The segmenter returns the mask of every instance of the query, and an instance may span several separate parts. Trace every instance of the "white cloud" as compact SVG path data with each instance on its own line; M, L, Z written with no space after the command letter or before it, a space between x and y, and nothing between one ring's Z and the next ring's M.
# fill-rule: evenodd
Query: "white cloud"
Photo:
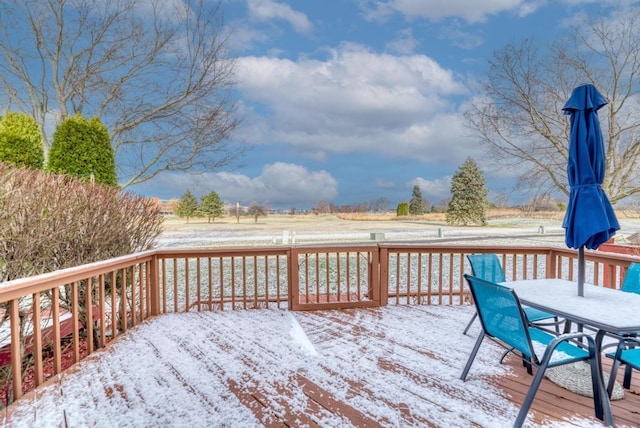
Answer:
M306 167L287 163L278 162L264 166L260 175L256 177L251 177L241 174L224 172L193 175L170 173L165 173L158 176L148 185L161 189L166 194L172 193L175 197L179 197L188 189L198 198L212 191L216 191L223 200L228 203L239 202L244 205L254 202L263 203L268 203L272 206L278 206L284 204L297 204L301 206L312 205L320 199L332 200L338 193L337 182L327 171L309 171Z
M506 11L515 11L521 16L531 13L541 5L541 0L526 1L522 0L486 0L480 1L457 0L364 0L359 3L366 20L379 21L388 19L394 13L400 13L408 19L422 18L434 21L440 21L446 18L460 18L470 23L484 22L488 16Z
M261 118L256 115L245 121L246 127L240 132L253 143L277 142L292 145L297 151L321 160L329 153L376 153L399 158L408 157L428 162L447 160L456 163L477 149L464 135L463 118L450 98L467 94L467 89L453 74L425 55L395 55L374 53L359 45L346 44L330 51L327 60L302 58L297 61L268 57L243 57L238 60L240 82L239 87L246 101L261 104L268 113Z
M266 33L255 28L240 20L237 20L230 23L224 27L225 34L222 36L229 41L229 48L233 51L242 51L251 47L256 43L263 43L269 40L269 39Z
M276 19L283 20L287 22L294 28L296 32L303 34L307 34L311 32L313 27L305 14L294 10L287 4L278 2L271 0L248 0L249 15L251 19L259 21L270 21Z
M462 29L464 27L456 23L452 25L443 26L438 35L440 39L449 41L454 46L469 50L482 45L485 41L483 35L469 33L469 32Z
M413 188L413 186L418 185L421 190L423 198L428 200L431 204L435 204L449 197L450 196L451 180L452 176L447 176L431 180L418 177L406 183L406 188Z
M411 28L407 28L398 32L398 35L396 39L388 43L387 42L387 47L396 52L402 54L410 54L414 52L418 44L418 40L414 38Z
M376 178L375 180L375 184L377 188L384 189L392 189L396 187L396 183L393 181L383 178Z

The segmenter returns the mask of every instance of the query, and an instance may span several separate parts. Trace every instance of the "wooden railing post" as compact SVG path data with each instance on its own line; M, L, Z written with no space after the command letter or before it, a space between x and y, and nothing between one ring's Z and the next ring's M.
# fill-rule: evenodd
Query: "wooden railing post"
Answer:
M158 265L159 261L158 257L155 253L150 260L149 264L150 298L150 316L156 316L160 314L160 288L158 270Z
M295 310L296 303L300 297L298 295L299 291L299 281L298 272L299 268L298 259L298 251L293 248L291 246L287 252L287 256L288 296L288 310Z
M381 278L380 271L380 247L376 245L376 249L371 252L372 258L369 268L369 287L368 294L370 299L374 301L380 301L381 296L380 287L380 282Z
M546 259L546 265L545 278L557 278L557 256L554 250L552 248L548 253Z
M383 248L378 245L378 253L379 267L378 271L380 299L380 305L384 306L388 305L388 292L389 256L389 252L387 248Z

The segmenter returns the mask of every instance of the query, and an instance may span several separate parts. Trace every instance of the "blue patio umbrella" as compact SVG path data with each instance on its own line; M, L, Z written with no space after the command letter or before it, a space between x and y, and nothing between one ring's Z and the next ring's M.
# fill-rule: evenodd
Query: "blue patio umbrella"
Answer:
M584 272L584 248L595 249L611 238L620 227L608 198L601 186L605 175L605 158L603 140L597 111L608 103L593 85L587 84L575 88L563 109L564 113L570 116L570 134L567 172L570 189L569 201L563 225L566 230L565 240L567 247L578 249L578 295L583 296Z

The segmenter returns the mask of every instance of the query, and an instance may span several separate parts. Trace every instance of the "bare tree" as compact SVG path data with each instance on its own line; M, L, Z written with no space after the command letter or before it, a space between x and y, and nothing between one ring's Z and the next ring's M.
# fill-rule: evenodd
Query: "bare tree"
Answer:
M606 148L606 174L603 187L613 203L640 192L640 140L637 135L640 128L640 104L638 97L640 86L640 8L623 9L612 16L598 18L570 29L567 36L550 46L544 47L529 39L516 44L510 44L494 54L485 80L467 115L469 127L490 147L491 157L506 167L517 167L520 174L520 184L526 188L545 191L569 193L566 169L568 154L569 122L562 110L574 87L584 83L593 83L607 100L609 104L599 111Z
M223 35L218 1L197 0L188 2L156 0L9 0L2 3L0 17L0 85L8 104L32 114L41 128L46 159L50 142L47 125L54 117L57 122L76 114L99 117L109 130L122 184L126 186L148 180L163 171L194 171L217 168L232 161L242 150L230 147L227 138L237 125L230 96L234 81L234 63L226 51L227 41Z
M249 207L247 211L247 215L249 215L253 217L254 218L254 222L257 223L258 221L258 217L263 216L267 216L268 211L268 207L265 205L261 205L256 202L253 202Z

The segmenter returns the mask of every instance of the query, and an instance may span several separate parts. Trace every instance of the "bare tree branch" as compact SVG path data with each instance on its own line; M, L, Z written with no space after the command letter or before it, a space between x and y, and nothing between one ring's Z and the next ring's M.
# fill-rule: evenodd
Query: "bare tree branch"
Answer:
M47 120L60 121L71 115L98 116L110 129L121 184L125 187L148 180L163 171L210 171L227 164L243 153L243 147L231 147L228 138L237 125L231 93L235 82L235 63L226 50L227 40L223 37L219 2L202 0L188 2L155 0L10 0L4 4L0 20L0 84L8 100L34 116L41 128L45 143L45 157L48 152Z
M518 165L521 185L535 190L568 193L566 166L568 156L569 122L561 110L573 88L584 83L593 83L607 99L608 105L599 112L606 148L606 174L603 186L613 203L640 193L640 138L640 100L637 95L640 90L640 8L625 10L609 17L601 17L583 26L570 29L568 36L543 49L532 40L524 40L516 44L510 44L494 54L488 75L478 96L467 113L468 127L490 147L491 153L497 161L509 166Z

